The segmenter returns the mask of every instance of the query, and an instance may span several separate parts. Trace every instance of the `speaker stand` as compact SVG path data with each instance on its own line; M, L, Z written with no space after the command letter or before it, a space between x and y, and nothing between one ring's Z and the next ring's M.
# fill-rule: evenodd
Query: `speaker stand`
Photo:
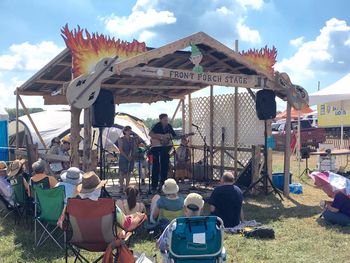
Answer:
M103 147L102 140L103 127L99 127L99 139L98 137L99 145L98 143L99 149L99 155L100 169L99 174L100 180L105 180L105 151ZM105 186L103 186L101 190L101 196L104 197L111 197L111 195L107 190Z
M308 174L312 173L311 169L309 169L308 164L308 159L310 158L305 158L306 163L305 164L306 166L304 170L299 176L299 178L303 178L301 177L305 174L306 175L310 175Z

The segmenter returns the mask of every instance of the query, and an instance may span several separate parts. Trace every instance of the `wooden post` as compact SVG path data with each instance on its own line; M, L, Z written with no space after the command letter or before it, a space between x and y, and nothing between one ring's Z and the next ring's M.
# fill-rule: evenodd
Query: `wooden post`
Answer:
M238 95L238 87L235 87L234 107L234 149L235 147L234 154L234 170L236 177L238 174L238 131L239 115L238 102L239 104ZM239 53L238 52L238 40L235 40L235 52Z
M213 177L213 169L212 169L214 162L214 153L213 149L214 145L214 93L213 87L211 84L210 89L210 129L210 138L209 142L210 152L210 161L209 159L210 170L209 170L211 174L210 175L210 179L214 178Z
M71 107L71 131L70 129L71 135L70 133L71 139L71 166L75 167L79 167L79 151L80 131L80 125L79 118L80 120L81 109L76 108L72 106Z
M171 122L172 125L173 123L173 122L176 116L181 104L181 100L179 100L179 102L175 110L170 122Z
M286 129L285 127L286 133L285 147L284 164L284 195L288 196L289 194L289 186L290 162L290 155L291 151L290 147L291 137L291 106L289 102L287 102L287 110Z
M19 146L19 103L18 96L19 98L18 86L16 89L16 150L18 150Z
M225 144L225 127L222 127L221 130L221 142L220 159L220 177L222 177L224 172L225 160L225 148L224 150Z
M184 118L186 117L185 113L186 115L185 110L185 99L181 99L182 107L182 133L185 134L186 132L186 119Z
M273 150L270 148L268 148L267 151L267 160L265 160L267 163L267 172L268 176L272 179L272 160ZM266 120L266 133L267 137L268 137L272 136L272 120ZM269 191L271 187L268 183L268 189Z
M47 153L47 149L48 150L46 145L42 137L33 120L31 117L29 112L24 103L19 95L17 96L18 100L20 103L31 124L33 126L34 130L38 137L41 143L46 151Z
M91 133L92 131L91 108L87 108L85 109L84 110L84 133L83 152L83 171L88 171L92 170L91 163L92 163L91 156Z
M189 127L188 128L189 132L192 132L192 101L191 94L188 94L188 99L189 115L189 125L188 123ZM189 140L191 147L193 142L192 137L192 135L190 138L190 142Z
M261 154L261 148L257 145L252 145L252 181L253 183L257 181L259 178L260 177L259 172L260 168Z

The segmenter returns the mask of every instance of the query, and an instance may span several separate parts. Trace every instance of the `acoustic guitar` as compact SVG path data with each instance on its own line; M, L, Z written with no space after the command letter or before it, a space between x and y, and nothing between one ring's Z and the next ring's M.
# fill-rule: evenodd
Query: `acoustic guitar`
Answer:
M153 138L151 140L151 147L164 147L173 146L173 140L179 140L177 139L187 138L196 134L192 132L186 134L173 137L169 134L165 138L161 140Z
M112 68L118 57L112 58L108 57L102 59L97 63L93 72L87 75L82 75L76 78L70 82L67 88L66 93L66 97L69 104L77 108L89 108L96 100L99 94L101 86L102 81L107 78L114 74Z

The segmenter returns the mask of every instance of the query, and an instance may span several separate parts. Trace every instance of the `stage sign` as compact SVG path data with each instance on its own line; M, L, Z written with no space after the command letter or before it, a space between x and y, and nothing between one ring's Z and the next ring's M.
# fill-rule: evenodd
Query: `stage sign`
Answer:
M336 126L334 127L340 126L343 124L345 126L350 126L350 101L341 101L343 102L338 102L318 105L317 109L318 111L318 126L321 127L331 127Z
M187 81L185 82L202 83L208 85L214 85L232 87L259 88L267 88L270 81L265 77L263 77L256 75L234 74L226 73L197 72L186 70L182 70L165 68L161 68L149 67L145 66L145 67L134 68L125 70L120 74L135 76L154 77L161 79L169 79Z

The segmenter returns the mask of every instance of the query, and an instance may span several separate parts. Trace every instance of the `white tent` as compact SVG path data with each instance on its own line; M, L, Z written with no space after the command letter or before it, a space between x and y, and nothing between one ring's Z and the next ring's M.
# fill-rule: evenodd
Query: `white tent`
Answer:
M57 110L53 111L46 111L30 114L46 146L49 147L52 139L55 137L60 137L60 138L69 133L71 124L70 121L71 115L69 110ZM147 144L151 143L148 135L149 131L142 121L128 114L119 113L115 116L114 127L104 129L103 134L103 144L106 149L114 150L114 142L119 138L122 133L122 128L127 125L131 126L133 131ZM45 149L27 116L23 116L19 118L20 125L19 132L21 135L20 142L20 146L25 146L25 142L23 138L25 134L29 135L30 141L35 144L38 143L38 150ZM13 147L15 145L15 141L16 127L15 129L16 122L12 121L9 126L9 131L10 141ZM98 135L98 129L94 129L93 135L94 139L94 143L97 143ZM83 123L83 114L81 114L80 123ZM81 132L82 137L83 132ZM81 147L82 149L82 142Z
M348 73L348 74L339 80L327 87L321 90L311 94L309 94L309 105L315 105L328 103L333 102L341 101L350 100L350 73Z

